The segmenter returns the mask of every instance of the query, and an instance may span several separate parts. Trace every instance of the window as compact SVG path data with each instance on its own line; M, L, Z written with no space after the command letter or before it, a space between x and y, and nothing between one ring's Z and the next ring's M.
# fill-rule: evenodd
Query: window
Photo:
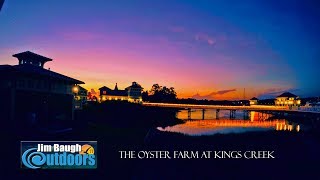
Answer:
M106 91L103 91L103 94L106 94Z
M19 80L18 83L18 87L23 88L25 87L25 81L23 80Z
M30 88L34 88L34 82L32 80L28 80L28 87Z
M41 89L41 80L38 80L37 83L37 89Z

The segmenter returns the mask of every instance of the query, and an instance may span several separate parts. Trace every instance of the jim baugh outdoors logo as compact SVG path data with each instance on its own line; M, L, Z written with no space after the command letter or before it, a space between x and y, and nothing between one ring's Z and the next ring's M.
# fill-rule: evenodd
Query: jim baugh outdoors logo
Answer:
M97 168L97 141L40 141L21 141L21 167L31 169L92 169Z

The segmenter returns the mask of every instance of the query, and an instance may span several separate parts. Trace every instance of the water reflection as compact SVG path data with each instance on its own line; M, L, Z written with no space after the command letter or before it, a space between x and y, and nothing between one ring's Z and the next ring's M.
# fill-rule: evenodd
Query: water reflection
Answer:
M192 109L191 112L191 116L189 119L188 114L188 110L179 110L181 111L177 112L176 117L180 119L186 120L190 119L194 120L207 119L229 119L230 117L230 111L228 110L221 110L218 112L214 109L206 109L203 117L203 113L202 109ZM240 111L235 111L235 115L234 119L250 119L251 121L256 120L265 120L273 116L271 114L259 112L251 111L250 112L246 111L238 110Z
M214 119L218 117L215 114L215 110L207 111L204 120L193 120L196 119L201 119L203 115L201 111L197 110L192 112L192 120L186 120L186 123L164 128L160 127L157 128L158 130L172 132L177 132L182 133L188 135L209 135L218 134L241 133L253 131L275 131L273 130L282 131L291 131L300 132L300 125L293 124L285 119L275 119L272 114L263 113L257 112L246 112L250 114L246 119L242 118L243 114L240 113L247 113L245 112L239 112L235 114L235 119L228 119L228 111L221 111L221 114L219 114L219 119ZM181 119L188 119L187 111L181 111L177 113L177 117ZM212 119L207 119L211 117Z

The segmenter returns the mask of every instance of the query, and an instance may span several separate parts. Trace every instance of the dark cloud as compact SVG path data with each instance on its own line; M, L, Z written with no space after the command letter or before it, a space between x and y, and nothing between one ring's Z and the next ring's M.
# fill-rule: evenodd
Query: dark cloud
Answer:
M270 98L274 98L279 95L285 92L289 92L295 94L299 96L300 95L295 93L299 93L300 89L283 89L271 88L269 89L268 89L264 92L259 95L258 98L263 99Z
M214 99L215 94L216 95L221 95L231 92L236 91L236 89L230 89L226 90L222 90L214 92L209 93L211 94L201 96L199 93L196 94L192 96L192 98L197 99L207 99L209 100Z

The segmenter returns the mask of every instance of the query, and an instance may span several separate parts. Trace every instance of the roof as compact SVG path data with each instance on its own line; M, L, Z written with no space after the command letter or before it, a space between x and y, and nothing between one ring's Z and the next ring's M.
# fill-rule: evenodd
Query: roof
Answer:
M286 92L282 94L276 97L297 97L297 96L289 92Z
M80 91L88 91L88 90L79 85L78 84L79 90Z
M126 89L131 88L141 88L143 87L139 84L135 82L132 82L132 85L127 87Z
M42 56L38 54L28 51L23 52L12 55L12 56L17 58L20 59L30 59L39 61L44 62L48 61L52 61L52 59L47 57Z
M108 92L107 91L107 95L120 96L128 96L128 91L124 90L112 90Z
M24 64L20 65L13 65L15 66L7 65L1 65L0 67L0 71L3 72L10 73L27 74L34 74L38 76L43 76L52 78L65 81L76 84L85 84L85 83L79 80L63 75L46 69L28 64Z
M104 90L111 91L111 89L105 86L102 87L98 89L100 90Z
M113 90L105 86L102 87L98 89L101 91L102 89L102 91L106 91L106 94L104 95L122 96L126 96L128 95L128 91L126 90Z
M254 97L249 100L258 100L258 98Z

